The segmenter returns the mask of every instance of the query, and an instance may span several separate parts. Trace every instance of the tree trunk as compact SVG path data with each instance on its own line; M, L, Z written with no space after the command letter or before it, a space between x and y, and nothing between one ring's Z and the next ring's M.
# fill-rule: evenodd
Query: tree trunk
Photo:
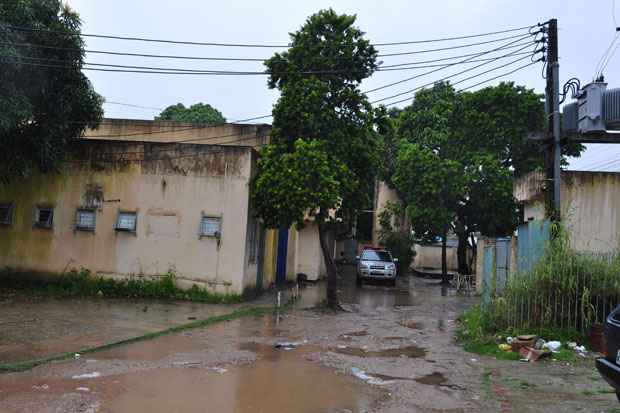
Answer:
M442 284L448 284L447 261L447 239L448 227L444 226L442 237Z
M458 262L458 271L460 274L469 275L471 271L467 257L468 245L468 235L464 232L457 232L458 240L457 256Z
M317 217L320 244L327 272L327 305L331 308L336 309L340 308L337 290L337 268L328 245L327 235L327 231L325 227L325 223L321 219Z

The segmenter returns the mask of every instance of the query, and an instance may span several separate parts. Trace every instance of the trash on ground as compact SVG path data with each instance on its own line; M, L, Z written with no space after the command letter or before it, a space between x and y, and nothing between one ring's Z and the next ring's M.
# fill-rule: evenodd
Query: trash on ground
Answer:
M537 337L533 335L520 335L513 339L511 343L512 351L519 352L521 348L527 347L534 348Z
M291 350L295 348L305 344L309 341L306 340L302 340L304 341L294 342L287 342L289 341L277 342L274 345L275 349L276 348L287 350Z
M519 351L519 355L523 358L519 359L522 361L535 362L541 358L546 357L552 354L550 350L538 350L534 348L530 347L522 347Z
M351 370L352 374L356 377L368 383L368 384L377 385L384 385L388 383L388 381L385 381L367 374L366 373L366 372L358 368L352 366Z
M345 345L338 345L337 348L340 349L345 349L348 347Z
M87 373L79 375L76 375L72 376L72 379L78 379L93 378L97 378L101 376L101 373L99 372L94 372L90 373Z
M573 349L573 350L577 347L577 343L575 342L567 342L567 346L569 349Z
M538 350L539 350L543 349L546 343L546 342L544 339L540 338L538 338L535 342L534 348Z
M81 354L79 353L75 353L74 356L75 359L79 359L81 356Z
M49 385L45 384L41 385L32 385L33 389L40 390L47 390L49 389Z
M88 392L91 390L87 387L77 387L75 390L77 391Z
M505 343L503 344L499 344L499 349L503 351L508 352L512 351L512 348L510 344L505 344Z
M217 367L213 367L209 369L217 373L222 374L226 373L228 370L223 368Z
M547 349L555 353L556 352L558 352L561 347L561 342L557 341L547 341L542 347L543 349Z

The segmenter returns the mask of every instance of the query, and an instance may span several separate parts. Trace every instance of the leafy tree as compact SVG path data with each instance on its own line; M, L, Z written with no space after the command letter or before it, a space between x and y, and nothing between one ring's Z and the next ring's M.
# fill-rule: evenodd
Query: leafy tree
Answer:
M307 218L314 219L318 225L319 239L328 275L328 305L338 307L336 267L328 244L327 237L334 209L342 220L353 220L357 211L369 202L368 196L374 183L374 172L377 162L378 142L372 129L374 118L371 106L359 89L360 82L372 74L376 67L376 51L364 37L364 33L354 26L355 16L339 15L330 9L321 11L309 17L299 30L291 34L291 46L287 51L276 54L265 63L270 73L269 86L280 90L280 97L273 111L274 119L271 134L271 144L262 149L257 175L253 182L252 197L256 212L269 227L303 226Z
M58 0L35 1L31 0L3 0L0 5L0 181L6 182L19 177L25 177L38 170L45 172L58 168L64 157L69 143L80 136L86 127L96 127L103 116L102 99L93 89L88 79L82 72L84 45L80 35L80 20L78 15ZM62 62L62 68L49 67L39 63L55 62ZM25 30L21 28L35 28L39 30Z
M388 202L379 215L379 223L380 229L379 234L379 243L384 246L391 252L394 257L398 258L398 270L401 274L410 268L416 254L414 249L415 239L413 233L405 224L399 221L404 214L401 203Z
M227 122L222 113L208 104L199 103L192 105L188 108L181 103L178 104L169 106L162 111L159 116L155 117L155 120L165 120L198 123L214 124Z

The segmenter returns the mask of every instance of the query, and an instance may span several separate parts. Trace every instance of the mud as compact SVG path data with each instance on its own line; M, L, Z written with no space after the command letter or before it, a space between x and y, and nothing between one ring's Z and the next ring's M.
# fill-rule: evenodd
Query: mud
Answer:
M425 349L412 344L411 346L392 348L377 350L368 350L360 348L351 347L337 348L334 351L340 354L351 356L366 358L391 357L401 357L416 358L425 357L427 353Z
M348 291L347 311L339 313L304 309L313 302L310 296L324 287L319 284L303 288L307 299L297 302L298 309L262 317L249 317L83 356L76 360L40 366L28 372L0 375L0 412L221 412L400 412L571 412L580 411L611 412L617 405L615 397L594 369L592 359L572 363L547 361L534 363L500 361L464 352L454 341L455 320L476 298L456 296L453 292L419 279L399 279L397 289L369 284L355 291L355 277L345 273L343 291ZM96 326L103 325L103 332L114 332L114 324L131 323L131 316L106 311ZM179 311L175 320L201 315L198 308L193 312ZM276 342L296 342L296 346L276 348ZM402 324L411 320L420 323L417 330ZM154 319L154 324L171 321ZM24 337L37 334L24 331ZM409 299L396 298L406 293ZM405 301L411 305L394 305ZM66 312L75 312L72 306Z

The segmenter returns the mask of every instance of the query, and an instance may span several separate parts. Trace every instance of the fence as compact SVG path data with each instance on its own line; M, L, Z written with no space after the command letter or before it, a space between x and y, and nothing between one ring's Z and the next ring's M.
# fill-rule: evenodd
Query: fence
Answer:
M593 323L603 323L608 314L620 303L620 255L616 253L606 254L576 253L566 245L554 245L555 241L548 245L545 253L529 271L512 274L509 278L504 292L492 298L489 309L495 325L500 329L513 328L518 330L531 329L557 328L576 330L586 334Z

